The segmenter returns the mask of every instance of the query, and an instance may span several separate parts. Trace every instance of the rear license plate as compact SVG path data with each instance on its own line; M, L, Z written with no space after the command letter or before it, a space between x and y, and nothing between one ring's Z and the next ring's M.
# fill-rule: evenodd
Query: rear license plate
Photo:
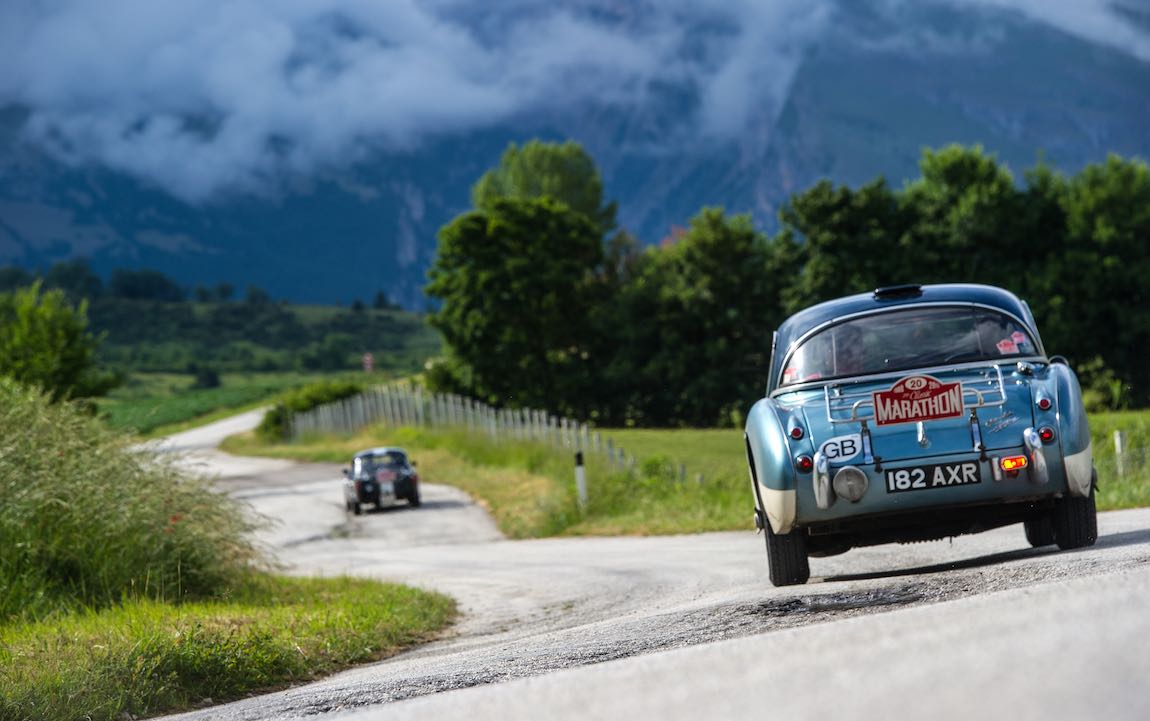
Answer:
M965 462L929 465L910 468L892 469L885 471L886 486L889 493L977 484L981 482L980 463L973 461Z

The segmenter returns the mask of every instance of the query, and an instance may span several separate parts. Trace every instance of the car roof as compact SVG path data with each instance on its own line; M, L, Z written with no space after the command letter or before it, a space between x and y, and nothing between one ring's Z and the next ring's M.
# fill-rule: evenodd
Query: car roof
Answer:
M937 284L896 286L848 296L816 304L792 315L780 325L776 335L769 388L774 388L783 361L790 347L809 332L843 317L882 311L900 307L928 304L974 304L998 309L1016 317L1028 326L1037 340L1041 342L1032 314L1024 302L1011 292L1001 288L978 284Z
M390 453L397 453L407 455L404 449L397 447L376 447L378 448L365 449L355 454L355 458L371 456L384 455Z

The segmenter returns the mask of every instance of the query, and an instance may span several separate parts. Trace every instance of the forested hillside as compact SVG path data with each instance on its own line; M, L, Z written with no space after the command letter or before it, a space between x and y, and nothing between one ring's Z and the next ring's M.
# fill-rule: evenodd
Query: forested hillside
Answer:
M84 260L60 262L46 269L41 278L18 267L0 267L0 292L26 286L38 279L47 287L62 289L73 303L85 303L91 331L100 339L96 358L105 366L122 371L196 373L207 368L214 372L337 371L361 368L364 353L371 353L375 369L409 372L420 371L426 359L439 353L440 339L419 315L397 309L381 291L369 304L356 299L350 307L294 305L273 299L261 288L250 285L240 299L232 286L197 287L190 293L171 278L155 270L115 270L106 283Z

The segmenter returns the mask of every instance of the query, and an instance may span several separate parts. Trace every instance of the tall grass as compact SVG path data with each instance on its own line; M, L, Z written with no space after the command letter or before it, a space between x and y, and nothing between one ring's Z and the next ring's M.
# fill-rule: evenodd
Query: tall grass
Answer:
M254 525L235 500L210 491L207 480L177 470L169 460L133 449L130 439L105 428L99 421L70 406L51 404L45 395L0 378L0 550L0 619L36 619L61 610L110 606L132 597L173 600L213 597L245 579L257 556L246 536Z

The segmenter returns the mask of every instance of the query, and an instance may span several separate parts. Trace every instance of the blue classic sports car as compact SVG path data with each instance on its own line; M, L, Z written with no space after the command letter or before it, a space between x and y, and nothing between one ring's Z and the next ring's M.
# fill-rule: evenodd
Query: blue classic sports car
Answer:
M767 395L752 407L745 428L746 448L754 492L756 526L765 532L771 583L777 586L806 583L810 575L808 557L834 555L858 546L939 539L1023 522L1031 546L1057 544L1061 550L1093 545L1097 534L1091 442L1078 379L1064 358L1047 355L1027 303L1003 289L979 285L893 286L816 305L789 317L775 333Z

